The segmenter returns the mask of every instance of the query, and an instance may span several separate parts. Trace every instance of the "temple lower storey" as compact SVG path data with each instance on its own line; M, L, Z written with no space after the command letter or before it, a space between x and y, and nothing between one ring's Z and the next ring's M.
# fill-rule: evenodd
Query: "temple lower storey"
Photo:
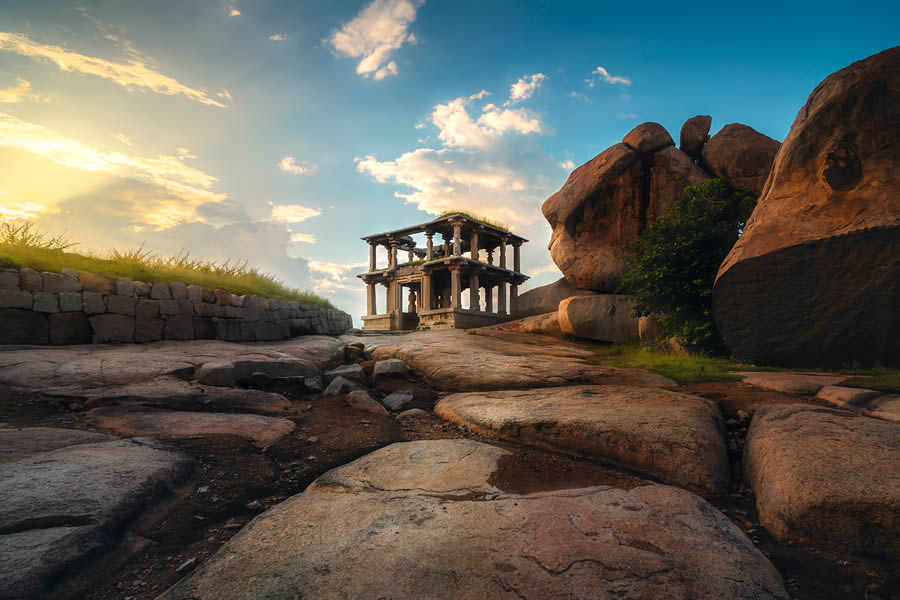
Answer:
M518 287L529 278L520 272L520 247L526 240L503 229L460 214L452 214L425 224L362 238L370 244L370 271L359 276L367 284L367 315L363 316L364 330L379 331L484 327L509 320L517 299ZM380 245L388 249L388 266L382 270L377 267L377 249ZM425 248L419 248L411 236L422 233L427 238ZM513 247L513 269L507 268L507 247ZM384 288L384 312L379 312L378 290ZM398 252L408 252L408 263L398 264ZM434 244L434 235L441 235L443 244Z

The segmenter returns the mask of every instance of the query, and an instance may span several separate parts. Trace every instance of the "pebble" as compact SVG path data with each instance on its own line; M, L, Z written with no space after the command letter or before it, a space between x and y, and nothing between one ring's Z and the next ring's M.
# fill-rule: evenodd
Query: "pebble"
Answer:
M180 573L193 567L196 563L196 558L190 558L182 563L179 567L176 568L176 572Z
M250 502L246 505L247 509L252 510L261 510L264 508L262 504L262 503L257 500L255 500Z
M318 443L319 441L320 440L316 437L311 437L306 440L309 443Z

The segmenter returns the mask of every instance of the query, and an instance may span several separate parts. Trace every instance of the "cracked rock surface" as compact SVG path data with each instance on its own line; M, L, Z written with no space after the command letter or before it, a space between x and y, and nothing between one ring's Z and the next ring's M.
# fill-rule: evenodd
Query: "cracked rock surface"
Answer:
M774 567L729 520L698 496L677 488L652 484L627 491L606 486L522 495L495 493L486 479L503 450L477 442L429 441L392 446L327 473L305 491L261 515L200 567L159 598L164 600L254 598L559 598L718 598L757 599L789 598ZM398 481L383 475L402 472L407 479ZM454 461L464 461L465 471L454 468Z

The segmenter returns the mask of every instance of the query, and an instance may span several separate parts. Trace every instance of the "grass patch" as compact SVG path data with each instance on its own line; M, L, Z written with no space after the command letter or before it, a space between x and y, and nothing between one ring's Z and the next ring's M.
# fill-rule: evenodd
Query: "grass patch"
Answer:
M37 231L28 223L21 225L0 222L0 268L30 268L40 271L60 272L64 267L77 272L88 272L114 279L124 277L149 283L178 281L202 286L209 289L222 289L237 295L254 295L286 301L298 301L306 308L316 307L335 308L331 302L312 293L289 288L273 276L241 263L226 261L222 263L193 258L187 252L166 258L143 248L122 252L112 249L106 258L66 251L77 244L61 236L50 238Z
M418 259L410 261L408 261L397 266L399 267L416 266L421 265L425 263L425 259L423 257L422 259Z
M438 219L444 218L453 215L461 215L473 220L496 228L508 232L510 231L509 227L502 223L488 219L484 217L464 211L453 210L444 212L439 215Z
M595 350L592 356L587 359L590 364L628 368L637 368L653 372L669 378L681 385L718 381L741 381L742 377L729 373L729 371L743 369L743 365L724 358L713 358L696 355L683 355L669 354L663 351L643 348L636 344L615 344Z
M875 367L870 369L864 369L852 368L839 371L842 375L848 375L850 378L841 383L842 386L863 388L876 390L888 393L900 393L900 368Z

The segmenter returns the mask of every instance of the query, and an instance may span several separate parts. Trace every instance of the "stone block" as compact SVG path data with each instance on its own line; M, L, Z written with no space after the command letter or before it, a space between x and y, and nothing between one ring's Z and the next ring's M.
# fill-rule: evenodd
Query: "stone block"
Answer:
M136 307L137 301L134 296L110 295L107 300L107 312L125 315L134 316L136 313Z
M260 309L265 310L263 311L269 310L270 306L269 304L269 300L264 298L258 297L256 297L256 302Z
M0 308L9 308L32 309L33 305L33 296L32 292L15 290L0 289Z
M170 299L171 297L170 287L168 283L164 282L156 282L152 284L150 297L154 299Z
M49 339L49 322L47 315L28 310L23 310L7 308L0 308L0 344L47 344Z
M286 323L264 322L256 322L254 326L255 339L261 341L283 339L290 337L290 330Z
M206 303L215 303L215 294L213 290L205 289L207 288L202 288L202 301Z
M163 339L166 323L163 319L152 317L140 316L140 306L138 312L139 315L136 320L135 327L135 342L142 343L157 341Z
M88 318L93 329L94 335L93 341L96 343L119 342L130 343L134 340L135 321L134 317L118 314L105 314L94 316Z
M59 307L61 312L82 312L83 302L81 292L68 292L59 294Z
M116 284L112 279L91 273L80 273L79 280L82 286L82 291L94 292L107 295L116 293Z
M291 301L290 300L289 305L290 310L295 311L299 311L300 309L300 305L298 301Z
M246 296L240 296L232 294L232 306L235 307L242 307L243 305L243 300Z
M2 269L0 272L0 290L19 290L19 272L14 269Z
M287 321L291 336L308 335L311 331L310 324L308 318L299 318L297 319L291 319Z
M22 290L30 291L33 292L42 291L43 285L43 280L40 273L30 268L24 268L20 270L20 286Z
M233 319L243 319L245 316L246 309L238 307L232 306L225 306L224 309L225 317Z
M46 313L54 313L59 312L59 307L58 296L55 294L47 292L36 292L34 295L34 302L32 308L34 311Z
M215 298L215 302L220 305L225 306L231 306L233 302L231 293L221 289L214 290Z
M179 310L180 314L190 316L194 315L194 308L193 304L190 300L186 299L181 299L177 301L179 306Z
M91 343L93 338L93 330L89 321L88 317L81 312L64 312L49 315L50 343L56 345L87 344Z
M192 317L184 315L175 315L167 319L163 337L168 340L190 340L195 339L194 334L194 327Z
M216 339L226 341L243 341L240 321L229 319L220 319L217 324L216 329Z
M58 273L46 272L41 273L42 282L42 291L49 293L76 292L81 291L81 284L76 278Z
M179 314L184 314L181 309L178 300L172 299L163 299L158 301L160 314L167 316Z
M119 278L116 283L116 294L122 296L135 296L135 288L134 281L129 278Z
M203 286L192 284L187 286L186 285L187 297L190 301L195 303L199 303L203 301Z
M193 311L196 316L205 318L220 317L225 317L225 311L223 306L217 304L203 303L193 303Z
M186 286L183 282L177 281L170 284L170 290L172 298L178 300L188 299Z
M101 314L106 312L106 299L102 294L95 292L86 292L88 291L82 293L82 307L84 312L90 315L93 314Z
M216 323L212 318L193 317L193 322L195 334L195 339L216 339Z
M160 316L160 301L149 299L139 299L136 304L136 316L139 322L143 320L154 319Z
M243 341L256 341L255 332L255 328L252 323L242 322L240 325L240 336Z
M141 281L134 281L134 292L137 297L145 298L149 298L151 294L152 287L149 283Z

